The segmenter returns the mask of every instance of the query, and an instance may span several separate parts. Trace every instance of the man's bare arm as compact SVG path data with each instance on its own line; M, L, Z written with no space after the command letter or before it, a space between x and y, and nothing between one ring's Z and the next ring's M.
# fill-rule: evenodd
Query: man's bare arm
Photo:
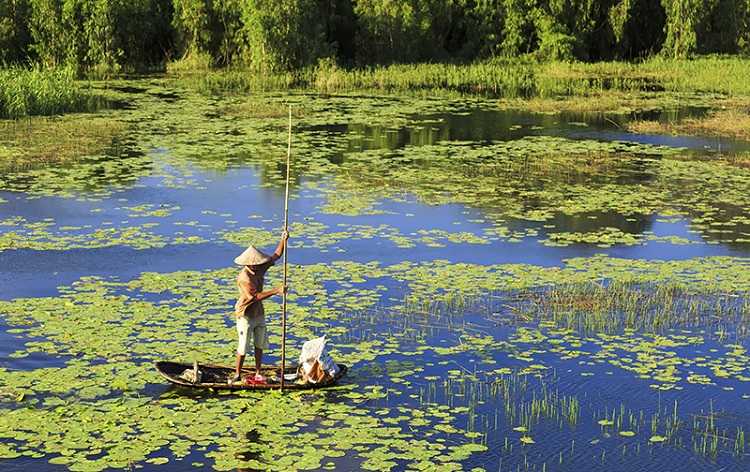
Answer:
M267 291L259 292L253 290L250 284L246 282L238 284L246 298L252 302L264 300L271 297L275 295L279 295L283 293L283 287L278 287Z
M276 261L282 256L286 246L287 241L289 237L289 233L285 231L282 234L281 238L274 253L271 257L272 261Z
M262 292L257 293L254 300L261 301L275 295L281 295L283 292L283 287L280 286L270 290Z

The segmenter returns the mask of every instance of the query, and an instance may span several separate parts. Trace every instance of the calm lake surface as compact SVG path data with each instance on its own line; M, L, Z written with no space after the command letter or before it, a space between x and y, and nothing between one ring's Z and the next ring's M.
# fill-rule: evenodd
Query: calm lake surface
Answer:
M104 153L55 168L19 169L0 176L0 463L2 470L207 469L608 471L741 470L750 468L745 432L750 430L750 362L747 324L750 318L750 171L722 160L725 154L750 150L750 143L717 138L641 135L625 132L624 123L635 117L666 119L706 112L700 108L625 115L549 115L503 110L490 100L265 93L251 97L205 97L161 79L141 79L100 88L126 108L99 113L127 124L127 131ZM231 312L235 295L233 258L251 243L273 251L283 222L286 103L294 106L291 202L289 356L295 361L303 340L327 334L332 357L351 368L338 388L308 394L242 394L196 393L168 386L152 369L158 359L231 364L236 341ZM279 300L265 302L272 347L266 361L279 360ZM267 286L279 283L281 268L271 269Z

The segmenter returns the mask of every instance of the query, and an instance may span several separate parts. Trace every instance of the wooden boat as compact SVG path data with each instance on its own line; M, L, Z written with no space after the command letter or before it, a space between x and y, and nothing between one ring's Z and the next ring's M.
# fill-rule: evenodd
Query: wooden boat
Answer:
M234 368L215 365L198 365L201 375L200 382L194 383L182 377L185 370L193 370L195 365L165 361L160 361L155 363L158 372L171 383L187 387L196 388L234 390L271 390L280 388L280 366L263 366L260 373L268 379L266 384L249 384L245 382L228 383L228 379L234 375ZM346 374L348 367L342 364L338 364L339 372L334 378L316 384L308 383L298 383L294 380L289 380L289 376L296 375L297 367L287 367L285 371L287 375L284 386L284 390L300 390L324 388L333 385ZM242 376L254 374L254 369L245 368Z

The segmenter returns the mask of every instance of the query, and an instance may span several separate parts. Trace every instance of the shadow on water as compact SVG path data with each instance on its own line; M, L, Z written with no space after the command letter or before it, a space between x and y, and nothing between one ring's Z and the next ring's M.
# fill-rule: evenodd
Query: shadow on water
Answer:
M260 435L256 429L252 429L252 430L245 432L243 436L240 440L245 444L256 444L260 445L264 444L260 439ZM237 454L237 459L244 461L258 461L261 459L261 455L255 450L249 449L245 451ZM248 468L238 468L236 472L262 472L260 469Z
M130 94L139 94L144 93L148 90L146 88L134 86L124 85L126 86L110 86L109 89L120 92Z
M636 120L643 120L665 122L673 122L689 118L701 118L706 116L710 112L710 107L694 106L683 106L683 107L668 109L661 109L638 111L629 115L629 119ZM600 120L611 121L601 116Z
M650 230L653 224L653 219L651 216L633 215L625 220L620 214L609 212L595 212L571 215L560 213L556 214L546 222L555 226L557 232L563 231L567 232L586 233L595 232L603 228L615 228L620 230L624 233L636 235L641 234L646 231ZM542 228L539 234L545 234L544 228Z
M121 85L123 86L116 85L106 87L110 90L127 94L134 95L147 94L163 100L168 103L174 103L182 98L178 93L169 91L150 91L147 88L129 85ZM122 104L128 105L123 109L132 109L136 108L126 101L110 101L111 106L108 108L121 109ZM120 103L120 107L116 105Z
M174 92L151 92L150 95L158 98L168 103L175 103L181 99L182 97L178 94Z
M305 129L309 131L351 135L348 152L381 149L395 150L408 146L432 145L444 141L468 141L483 142L516 140L528 136L548 135L577 139L618 140L668 145L698 150L713 150L722 152L750 150L750 143L728 138L715 138L683 136L656 136L625 132L623 127L630 120L655 120L666 122L705 116L709 109L701 107L684 107L670 110L653 110L624 115L612 115L597 113L576 113L544 114L510 110L495 110L477 109L460 113L446 113L409 116L409 125L398 127L361 124L316 125Z

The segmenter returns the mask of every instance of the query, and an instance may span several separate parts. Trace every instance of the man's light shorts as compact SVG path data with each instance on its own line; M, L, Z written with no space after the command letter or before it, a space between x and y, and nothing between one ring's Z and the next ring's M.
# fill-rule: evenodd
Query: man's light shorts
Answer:
M246 355L252 344L256 348L265 350L269 348L268 335L266 329L264 317L255 317L249 318L245 316L241 316L236 319L236 326L239 338L237 350L237 355Z

